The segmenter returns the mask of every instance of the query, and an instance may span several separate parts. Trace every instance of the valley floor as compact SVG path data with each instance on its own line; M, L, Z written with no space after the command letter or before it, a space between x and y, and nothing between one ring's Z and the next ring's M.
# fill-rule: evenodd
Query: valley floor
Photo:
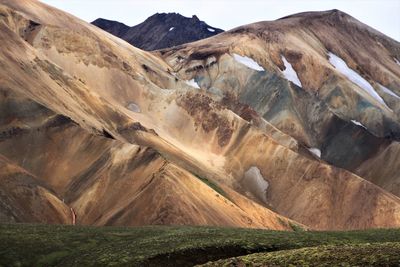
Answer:
M400 229L384 229L360 231L326 232L300 231L289 232L233 228L172 226L120 227L88 227L52 225L2 224L0 228L0 266L190 266L207 263L211 266L287 266L291 264L298 266L400 266Z

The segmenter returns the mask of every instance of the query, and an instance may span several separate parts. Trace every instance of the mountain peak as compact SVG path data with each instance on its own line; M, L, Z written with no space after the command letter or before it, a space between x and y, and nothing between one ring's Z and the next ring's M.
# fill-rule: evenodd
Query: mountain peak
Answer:
M338 9L330 9L332 10L320 11L310 11L297 13L279 18L278 20L286 19L291 18L315 18L332 17L332 16L340 18L348 17L349 18L353 18L350 15Z
M155 13L143 22L133 27L129 27L121 23L103 19L98 19L91 23L127 41L137 47L146 50L154 50L161 49L195 41L213 36L222 32L223 30L210 26L195 15L191 17L186 17L178 13Z
M122 35L128 31L130 27L124 24L117 21L105 19L103 18L99 18L90 23L100 28L107 28L109 33L118 36Z
M187 22L191 21L195 22L199 22L200 20L196 15L192 15L192 17L187 17L182 15L182 14L174 12L170 12L168 13L162 12L164 13L156 13L146 19L145 22L148 21L155 21L159 20L167 22L168 21L176 21Z

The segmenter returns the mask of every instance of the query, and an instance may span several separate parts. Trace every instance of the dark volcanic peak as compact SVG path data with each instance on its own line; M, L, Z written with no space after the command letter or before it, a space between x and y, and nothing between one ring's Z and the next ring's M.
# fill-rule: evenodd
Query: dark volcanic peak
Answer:
M101 18L99 18L92 22L92 24L102 29L107 29L108 32L112 34L117 36L121 36L127 32L130 28L130 27L124 24L117 21L109 20Z
M156 13L141 23L133 27L129 27L124 24L114 21L102 19L97 19L91 23L102 29L125 40L135 46L145 50L155 50L174 46L207 38L220 33L224 31L223 30L210 26L203 21L201 21L195 14L191 17L185 17L177 13Z

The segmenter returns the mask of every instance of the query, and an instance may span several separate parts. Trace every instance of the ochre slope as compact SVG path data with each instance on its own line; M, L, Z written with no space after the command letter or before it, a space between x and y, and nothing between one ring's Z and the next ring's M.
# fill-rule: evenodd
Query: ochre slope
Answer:
M46 185L30 173L14 164L4 157L0 155L0 179L1 183L0 192L0 222L5 223L39 223L62 224L72 224L73 220L72 216L73 211L52 192L48 190Z
M24 211L24 215L13 215L11 221L28 222L72 223L70 206L75 214L77 224L103 225L136 225L157 224L215 225L290 230L295 223L270 211L266 208L253 203L242 196L237 194L231 197L221 195L192 174L172 164L151 148L123 142L101 135L90 133L68 118L57 114L30 100L20 96L12 90L2 90L1 105L7 107L0 117L3 122L1 135L0 152L37 176L26 182L11 179L7 169L2 169L1 174L4 180L1 189L9 196L4 203L13 211L29 207L33 209ZM40 208L48 202L34 204L45 196L63 208L64 217L46 211L46 207ZM19 189L25 182L34 186L47 185L39 188L39 200L30 200L28 192ZM45 188L50 188L55 191L50 195ZM32 206L28 205L25 201L32 202ZM33 176L25 171L27 177ZM61 203L61 199L69 205Z

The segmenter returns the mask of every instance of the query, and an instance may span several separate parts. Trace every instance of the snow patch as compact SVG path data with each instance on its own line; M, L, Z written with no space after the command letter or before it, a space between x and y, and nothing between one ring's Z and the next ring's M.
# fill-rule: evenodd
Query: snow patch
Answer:
M321 158L321 150L317 148L309 148L308 150L312 153L319 158Z
M362 123L356 120L351 120L352 123L356 125L360 126L366 129L367 129Z
M398 58L393 58L396 63L396 64L400 65L400 62L396 59Z
M175 27L172 27L168 30L171 31L175 29Z
M292 82L297 85L297 86L302 87L302 85L295 70L294 70L292 66L286 59L282 54L281 57L284 63L285 69L285 70L281 72L283 73L286 79Z
M132 102L128 104L127 109L128 109L134 112L139 113L141 112L140 107L136 104Z
M233 56L236 61L254 70L259 71L264 71L264 68L257 63L257 62L250 58L245 56L241 56L237 54L234 53Z
M215 32L215 29L209 28L206 29L211 32Z
M200 88L197 82L193 79L189 80L187 80L185 81L187 85L188 83L188 85L193 87L199 89L200 89Z
M369 82L364 79L363 77L353 70L349 68L345 61L331 52L328 53L329 57L329 62L338 70L352 82L359 86L359 87L363 89L370 95L378 101L387 107L386 103L384 101L374 89Z
M267 201L266 195L269 184L263 177L258 167L252 166L244 173L244 183L248 190L266 203Z
M386 87L385 87L382 85L378 83L378 84L380 87L385 93L395 97L399 99L400 99L400 96L399 96L393 92L393 91Z

